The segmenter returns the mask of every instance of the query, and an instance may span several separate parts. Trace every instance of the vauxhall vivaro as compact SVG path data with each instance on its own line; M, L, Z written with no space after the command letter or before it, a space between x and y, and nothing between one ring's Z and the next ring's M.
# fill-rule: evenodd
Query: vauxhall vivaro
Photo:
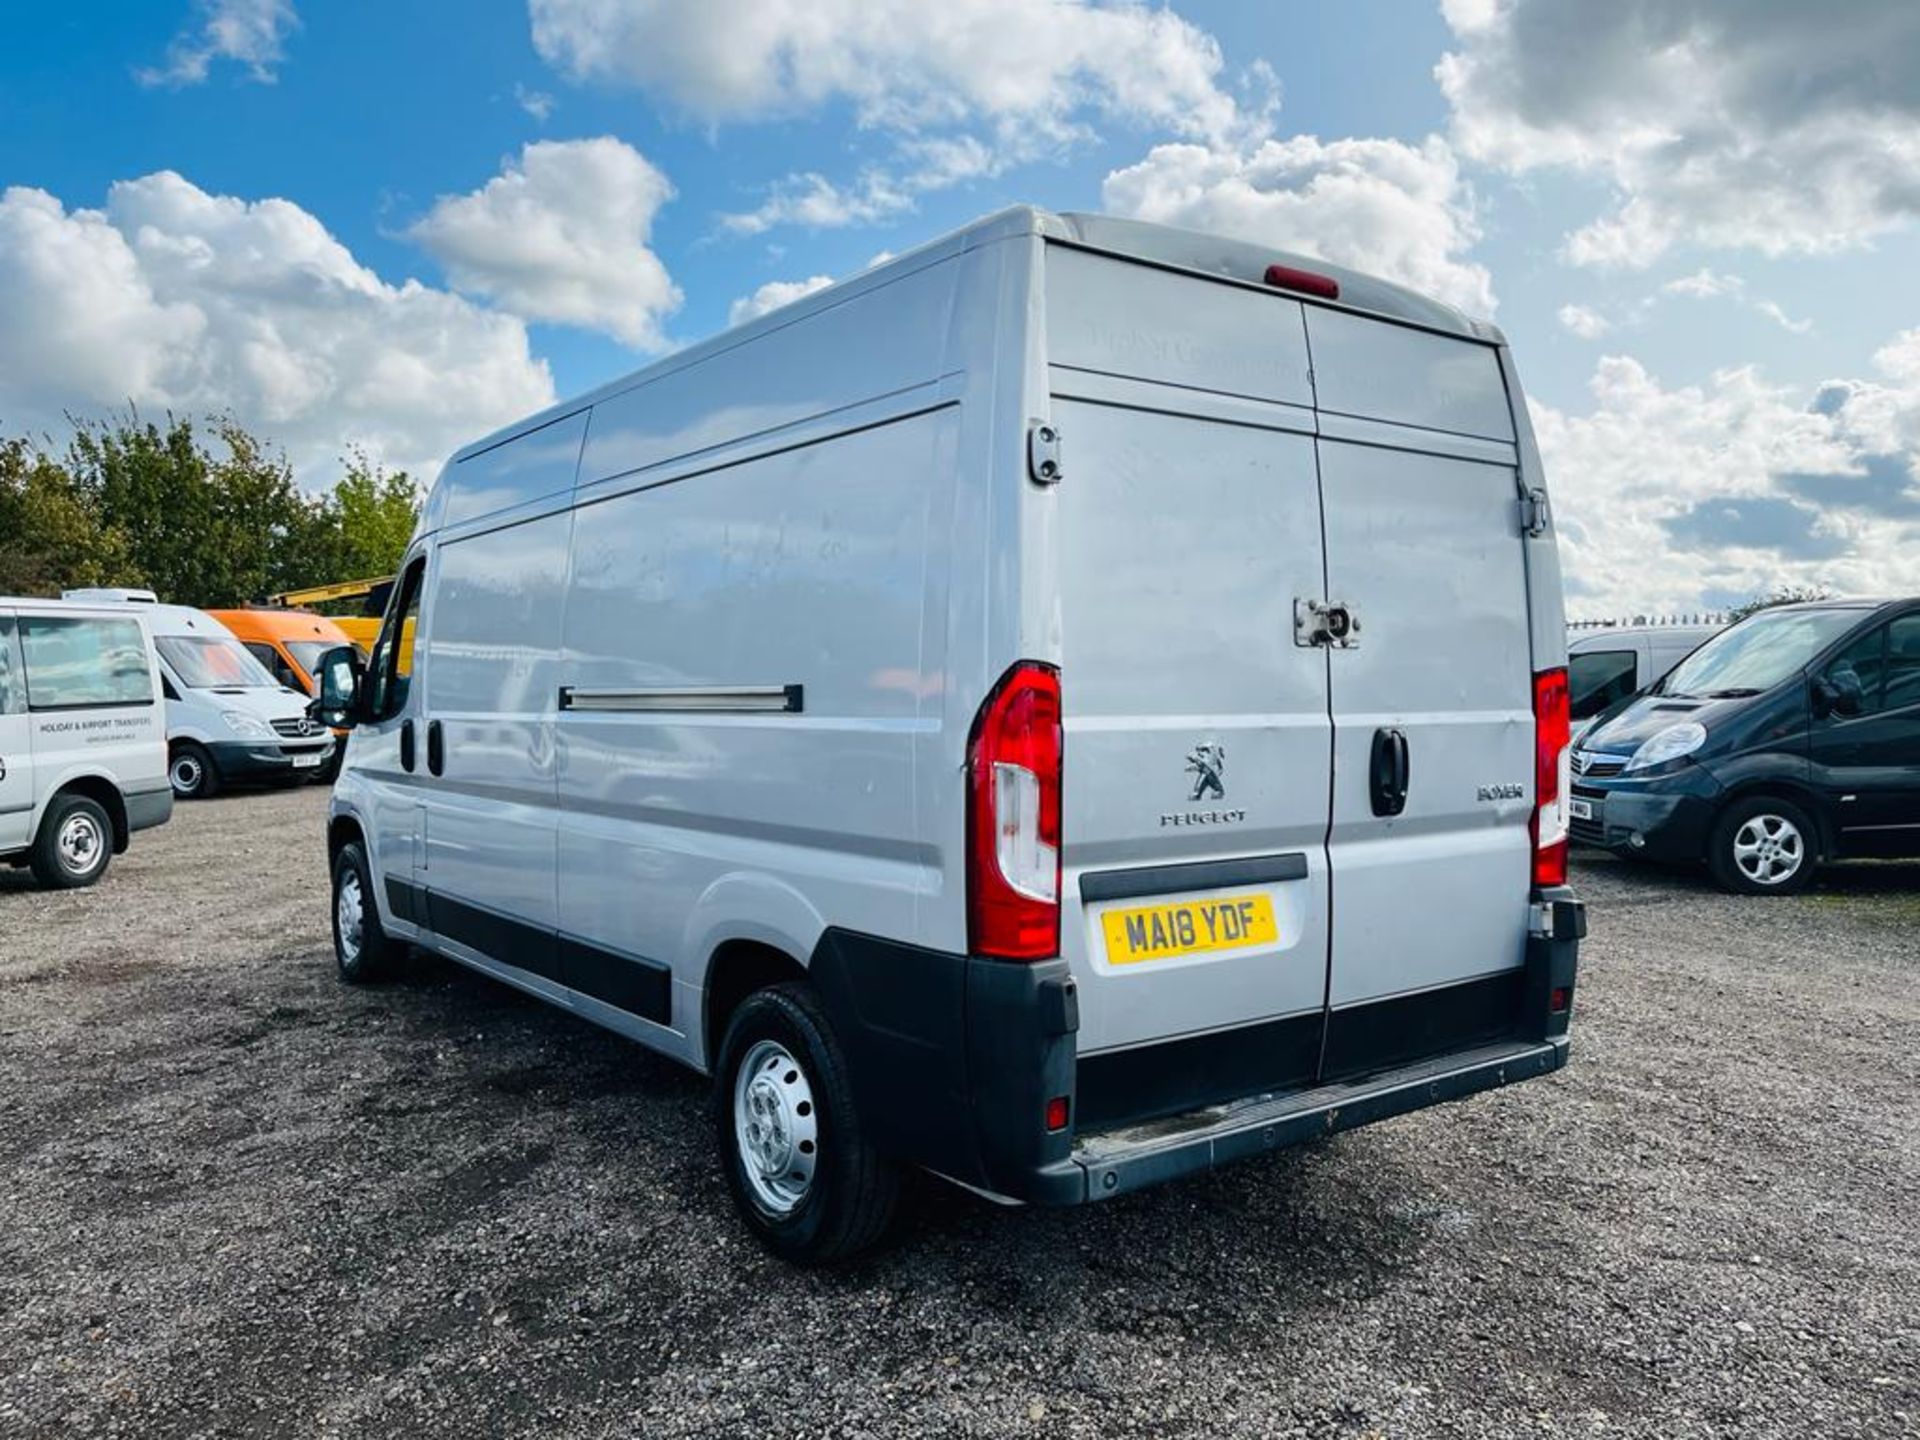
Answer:
M329 816L338 968L357 981L420 944L711 1073L723 1168L747 1223L782 1254L810 1260L849 1253L881 1232L904 1164L1016 1201L1081 1204L1553 1070L1564 1062L1583 912L1565 884L1566 642L1552 513L1510 354L1498 330L1398 286L1256 246L1123 221L1018 209L998 215L467 447L434 485L369 663L343 648L323 660L321 718L357 725Z

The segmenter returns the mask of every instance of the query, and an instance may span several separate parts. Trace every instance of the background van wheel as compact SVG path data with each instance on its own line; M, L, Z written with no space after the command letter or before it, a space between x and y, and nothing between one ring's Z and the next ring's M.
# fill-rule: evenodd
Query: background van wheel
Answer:
M169 780L176 797L183 799L206 799L218 793L220 786L219 776L209 753L200 745L191 741L180 741L173 747L169 764Z
M1769 797L1757 797L1735 802L1722 813L1709 840L1709 868L1723 887L1736 893L1777 895L1797 893L1810 883L1817 863L1817 829L1807 812L1790 801Z
M739 1210L757 1237L779 1256L804 1265L849 1258L880 1240L892 1221L900 1191L900 1172L867 1141L854 1106L845 1059L817 999L805 985L787 984L759 991L742 1003L727 1028L715 1074L714 1117L724 1172Z
M395 972L405 953L405 944L386 935L381 926L369 868L360 842L343 844L335 859L332 876L333 912L332 920L337 969L341 979L354 985L383 978Z
M113 852L114 835L111 823L103 807L85 796L71 795L57 799L45 813L31 855L30 865L38 882L50 888L72 889L92 885L106 872Z

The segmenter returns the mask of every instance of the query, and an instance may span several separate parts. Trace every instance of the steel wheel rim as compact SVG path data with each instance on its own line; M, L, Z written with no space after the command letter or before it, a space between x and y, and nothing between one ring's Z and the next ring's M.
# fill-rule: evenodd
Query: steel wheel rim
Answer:
M350 966L358 961L362 944L362 928L364 921L364 902L358 874L350 868L341 879L336 897L336 920L337 940L343 964Z
M1737 868L1749 880L1758 885L1771 887L1784 883L1800 871L1806 859L1805 841L1798 827L1784 816L1762 813L1751 817L1741 824L1733 839L1733 857Z
M818 1164L818 1111L808 1076L790 1052L773 1040L756 1041L737 1070L734 1085L734 1132L740 1167L756 1203L771 1215L791 1214L807 1196Z
M103 835L95 817L84 812L75 812L63 821L56 836L55 847L61 866L68 874L79 876L89 873L96 867L103 853Z
M191 794L199 789L203 776L203 768L197 758L189 754L182 754L173 760L170 773L173 786L177 792Z

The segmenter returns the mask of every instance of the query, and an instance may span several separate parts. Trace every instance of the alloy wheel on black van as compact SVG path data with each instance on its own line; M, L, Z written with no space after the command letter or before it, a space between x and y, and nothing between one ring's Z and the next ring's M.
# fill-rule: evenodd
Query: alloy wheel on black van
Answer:
M1769 796L1736 802L1721 815L1710 841L1709 865L1722 885L1736 893L1781 895L1799 892L1810 882L1817 862L1815 827L1810 817L1792 802Z

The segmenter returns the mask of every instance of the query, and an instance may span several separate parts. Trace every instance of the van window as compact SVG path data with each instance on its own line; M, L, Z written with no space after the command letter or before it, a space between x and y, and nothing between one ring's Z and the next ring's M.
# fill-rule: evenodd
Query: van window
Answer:
M1884 708L1892 711L1920 704L1920 612L1900 617L1889 624L1885 659Z
M234 640L215 636L174 636L159 637L156 642L159 652L187 687L196 689L277 687L277 683L269 672Z
M1637 691L1637 655L1630 651L1587 651L1573 655L1569 661L1572 719L1577 720L1590 718Z
M283 686L293 689L302 689L299 677L276 648L264 642L243 642L245 649Z
M330 649L335 648L337 642L321 640L295 640L286 642L286 647L291 653L295 661L310 675L316 673L320 656Z
M405 707L411 682L415 633L421 606L425 558L420 556L409 566L402 580L395 604L389 611L374 649L368 672L372 714L381 721L395 716Z
M1717 634L1676 667L1656 689L1659 694L1683 698L1715 698L1762 693L1809 665L1827 645L1837 640L1863 618L1859 608L1777 609L1761 612Z
M28 705L32 710L43 710L151 703L153 699L148 654L138 622L130 619L24 616L20 620Z
M1887 627L1876 628L1852 642L1827 666L1825 673L1830 679L1850 671L1858 683L1862 698L1862 714L1872 714L1881 709L1885 663L1885 647Z
M25 708L24 687L16 680L13 642L15 623L11 617L0 617L0 714L17 713Z

